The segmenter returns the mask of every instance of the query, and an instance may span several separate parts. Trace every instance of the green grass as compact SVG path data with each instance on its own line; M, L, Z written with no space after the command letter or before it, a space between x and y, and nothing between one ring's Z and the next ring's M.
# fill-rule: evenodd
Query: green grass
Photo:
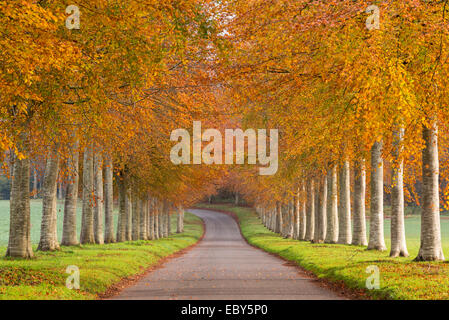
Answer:
M98 294L104 293L107 289L124 278L141 273L146 269L157 264L161 259L193 244L199 240L203 232L201 220L192 214L186 213L185 218L185 231L181 234L173 234L168 238L152 241L138 241L101 245L87 245L72 247L62 247L61 251L51 252L36 252L36 258L29 260L0 258L0 299L96 299ZM70 290L65 287L65 281L69 275L64 272L69 265L76 265L80 271L80 290ZM5 256L6 246L0 246L0 256ZM33 229L33 240L39 239L35 229ZM176 221L172 220L172 230L176 230ZM33 221L36 221L35 212L33 212Z
M365 289L367 277L371 275L366 272L366 268L371 265L376 265L380 272L380 289L366 290L366 294L374 298L389 299L449 299L449 264L445 262L412 262L413 258L417 255L419 247L420 221L418 216L407 218L405 223L408 249L410 254L410 258L389 258L389 252L367 251L365 247L348 245L313 244L309 242L285 239L265 228L255 213L253 209L223 205L205 206L234 212L238 216L242 233L249 243L266 251L277 254L286 259L294 262L313 273L320 278L325 278L334 282L343 282L347 287L355 289ZM445 256L449 258L449 220L441 219L443 247ZM389 236L390 221L385 219L385 236L388 249L390 245Z

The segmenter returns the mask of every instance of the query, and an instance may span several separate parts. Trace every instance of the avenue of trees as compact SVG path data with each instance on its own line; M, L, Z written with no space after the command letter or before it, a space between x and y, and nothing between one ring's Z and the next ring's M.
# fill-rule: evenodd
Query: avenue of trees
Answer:
M6 256L28 258L34 256L30 239L30 197L35 196L31 182L36 171L41 172L40 195L43 204L40 240L37 250L58 250L60 245L99 244L119 241L156 239L170 235L170 216L177 213L178 233L183 231L183 208L203 197L209 191L208 181L216 176L213 169L175 166L169 160L170 133L173 129L191 126L193 119L213 117L215 110L204 102L214 100L200 85L207 78L206 69L212 26L200 1L78 1L77 5L81 13L80 29L66 28L68 1L26 1L4 1L0 3L0 118L0 147L4 156L3 169L11 184L10 201L10 231ZM56 209L58 184L64 186L64 213L59 217ZM82 199L82 218L80 231L76 227L78 199ZM119 199L118 225L114 227L113 210L114 197ZM57 219L63 219L62 241L57 238Z
M266 226L287 237L308 241L362 245L371 250L386 250L384 235L384 192L391 198L391 257L408 256L404 226L404 206L407 201L422 206L421 245L417 260L444 260L441 244L440 210L447 207L449 191L449 137L448 78L449 40L448 1L405 0L401 1L320 1L302 0L202 1L198 0L138 1L77 1L82 15L80 29L67 30L65 22L68 2L32 1L0 2L0 147L4 156L3 168L11 181L11 225L7 256L31 258L30 227L30 178L37 164L44 164L41 191L43 202L40 250L57 250L55 202L58 182L65 186L63 245L77 244L79 231L81 244L156 238L167 235L170 214L215 193L218 187L225 186L254 205ZM201 120L206 128L275 128L279 130L279 171L273 176L259 176L255 167L247 166L173 165L170 161L170 131L179 128L191 128L193 120ZM116 234L112 221L113 198L119 196L119 219ZM77 198L82 198L82 228L75 230ZM379 28L368 27L374 23L372 4L379 10ZM366 217L371 223L367 233Z
M317 242L363 245L370 250L386 250L384 235L384 192L391 198L391 257L408 256L404 226L404 202L413 202L421 206L421 245L416 260L444 260L441 244L440 211L447 205L448 185L448 76L449 40L448 1L301 1L236 1L226 7L231 20L224 22L234 47L228 62L230 68L222 71L228 82L230 101L248 128L267 127L279 129L280 142L279 171L275 176L265 177L242 171L241 193L253 202L266 227L287 237ZM379 14L379 28L371 28L375 20L374 11L365 9L376 4ZM369 219L369 234L365 219Z

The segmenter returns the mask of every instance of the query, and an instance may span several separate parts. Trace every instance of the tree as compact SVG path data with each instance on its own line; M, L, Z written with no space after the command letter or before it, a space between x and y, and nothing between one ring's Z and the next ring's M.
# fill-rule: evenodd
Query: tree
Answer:
M371 184L370 229L370 233L368 246L368 250L376 250L383 251L387 249L384 242L384 226L383 219L384 221L383 210L383 171L382 148L383 144L382 141L378 141L373 144L371 151Z
M360 245L367 246L366 229L365 206L366 179L365 162L366 161L362 160L356 162L354 166L354 209L353 228L352 245Z
M337 166L333 165L331 170L329 170L327 180L328 178L328 188L327 211L327 230L325 242L328 243L337 243L339 234L338 229L339 225L338 220L338 191L337 170Z
M43 205L41 225L41 235L38 250L45 251L52 251L60 249L57 237L57 181L59 165L59 156L56 146L48 153L43 184Z
M105 234L104 243L111 243L115 242L114 229L113 206L114 199L113 198L113 165L111 157L109 155L105 157L104 174L104 198L105 220Z
M80 241L81 244L95 244L94 229L94 210L93 212L94 201L95 201L93 196L94 192L94 173L93 169L94 165L93 152L92 146L88 146L84 151L83 170L83 193L82 198L83 202L82 213L82 219Z
M77 219L78 186L79 186L79 149L79 143L77 139L71 149L71 153L69 156L68 165L69 177L67 183L65 199L64 206L64 210L63 231L61 245L69 246L78 244L76 221Z
M444 256L442 251L441 242L439 208L439 173L438 150L438 128L435 121L429 128L423 128L423 138L425 142L425 147L422 152L423 189L423 209L421 217L421 243L418 255L414 260L421 261L444 260Z
M95 152L93 160L93 177L94 203L94 235L96 244L104 244L104 217L103 206L104 202L103 191L103 160L101 154L97 152Z
M351 238L351 216L350 193L350 168L349 161L345 161L340 171L340 195L339 199L340 201L340 205L338 209L339 232L338 243L343 244L350 244L352 239Z
M399 256L406 257L409 255L407 250L405 236L404 209L404 197L403 174L403 160L400 158L401 154L401 147L403 140L404 131L401 127L395 134L395 147L393 156L397 163L393 163L391 175L392 179L391 206L392 210L391 215L391 245L390 256L395 257Z

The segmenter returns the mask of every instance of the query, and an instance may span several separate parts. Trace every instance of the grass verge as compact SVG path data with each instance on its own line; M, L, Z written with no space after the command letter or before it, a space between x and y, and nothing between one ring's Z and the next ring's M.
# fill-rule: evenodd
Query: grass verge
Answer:
M337 285L343 284L348 288L374 299L449 299L449 264L445 262L412 262L417 252L417 248L413 241L409 249L411 256L407 258L389 258L389 249L385 252L369 251L363 246L323 244L313 244L309 242L285 239L265 228L253 209L220 204L222 205L202 205L201 207L223 210L234 213L238 218L242 233L249 243L268 252L276 254L287 260L291 261L311 272L319 278ZM379 267L380 289L366 290L366 279L373 273L367 273L367 267L372 265Z
M201 220L192 214L186 213L185 218L185 231L181 234L173 234L168 238L151 241L137 241L100 245L86 245L74 247L62 247L61 251L51 252L37 252L35 258L30 260L0 258L0 299L95 299L123 279L143 272L148 269L157 265L161 260L194 244L200 239L204 231ZM66 288L65 283L68 276L66 269L70 264L78 267L80 271L80 290L70 290ZM0 255L4 256L6 248L0 246ZM172 218L172 230L176 230L175 223Z

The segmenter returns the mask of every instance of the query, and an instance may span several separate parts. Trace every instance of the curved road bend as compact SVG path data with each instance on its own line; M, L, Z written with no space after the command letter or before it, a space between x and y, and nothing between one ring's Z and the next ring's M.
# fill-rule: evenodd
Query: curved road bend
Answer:
M344 299L340 296L320 286L300 272L296 267L289 266L281 259L248 245L242 237L237 224L233 218L225 214L209 210L192 210L188 210L203 219L206 226L206 233L202 241L192 249L181 256L169 260L161 267L147 275L134 285L125 289L112 299L185 299L224 300L279 299Z

